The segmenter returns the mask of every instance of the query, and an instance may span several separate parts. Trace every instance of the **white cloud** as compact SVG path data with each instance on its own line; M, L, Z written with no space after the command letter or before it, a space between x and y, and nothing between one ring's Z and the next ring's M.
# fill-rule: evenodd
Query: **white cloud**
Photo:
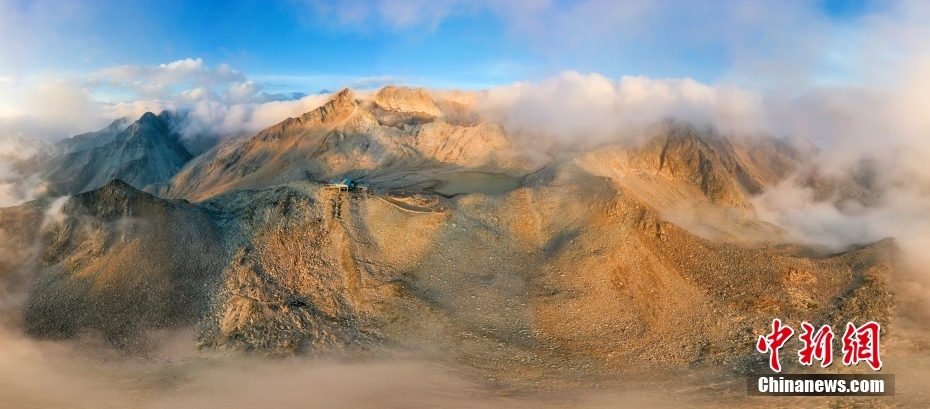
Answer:
M505 125L511 132L539 137L553 137L560 141L573 144L616 140L665 119L677 119L716 127L726 132L759 132L763 123L761 96L729 85L709 86L690 79L654 79L643 77L624 77L616 81L597 74L585 75L570 71L538 83L522 82L489 90L479 101L479 107L484 115Z
M102 92L120 96L126 100L135 98L158 99L172 98L181 93L186 100L218 99L217 91L248 82L245 75L225 64L220 64L213 68L206 67L202 59L189 58L159 65L125 65L102 69L88 75L86 84Z
M126 65L103 69L93 73L88 77L108 82L116 86L131 87L136 84L142 84L158 86L170 86L191 83L198 86L210 87L246 81L245 76L240 72L233 69L226 64L221 64L214 68L207 68L202 59L188 59L152 66Z
M25 138L8 136L0 139L0 207L12 206L35 198L43 192L43 184L35 178L28 178L23 176L14 168L13 163L27 158L38 152L42 147L41 143Z
M198 100L189 97L198 91L186 92L172 100L143 100L113 104L105 107L103 113L106 118L119 118L124 117L137 118L146 112L159 112L165 110L177 111L182 110L187 113L180 132L184 137L216 136L236 135L255 132L275 124L289 117L295 117L319 107L331 96L327 94L318 94L308 95L296 100L266 100L259 102L230 103L214 98Z
M247 81L243 82L238 82L233 84L224 91L223 100L229 103L245 103L251 101L254 97L262 89L259 85L251 81Z
M147 111L158 112L163 110L190 111L188 118L190 128L182 129L185 135L223 135L257 131L291 116L297 116L322 104L327 95L308 96L302 93L270 94L263 92L263 87L224 63L212 68L207 67L202 60L189 58L165 64L146 66L125 65L96 71L85 78L62 79L37 77L30 82L18 81L12 88L0 90L0 137L18 136L51 141L82 133L100 129L115 119L124 117L137 118Z
M219 95L208 87L198 87L197 88L182 90L175 98L177 101L184 102L211 101L219 100Z
M657 78L565 72L546 79L492 88L479 103L484 114L520 134L554 137L563 142L605 141L670 116L713 126L725 132L762 132L815 139L826 150L817 163L825 172L842 173L864 158L871 158L889 187L887 201L900 202L849 214L830 203L818 203L805 191L789 192L791 184L771 190L757 206L775 222L798 228L798 236L833 245L874 239L878 235L904 231L905 224L920 226L916 210L928 201L930 117L925 112L930 100L930 24L930 8L923 2L886 2L881 10L849 19L832 20L818 10L815 2L725 1L718 2L585 0L576 2L530 1L317 1L308 2L319 18L361 30L390 28L429 32L451 16L491 12L504 24L508 41L533 48L544 60L593 67L629 67L629 62L702 68L703 63L686 62L692 55L713 60L725 74L717 81L703 82L688 78ZM187 59L159 65L115 67L95 72L90 81L45 82L26 92L22 82L9 85L28 97L4 98L0 111L21 110L15 120L0 118L0 128L34 131L48 124L66 124L82 131L97 129L116 116L137 116L147 110L190 109L188 134L250 132L318 106L327 97L314 95L288 100L262 93L262 84L223 64L211 68L201 59ZM345 81L355 87L372 87L396 81L392 76ZM119 99L98 98L108 86L121 93ZM902 225L890 222L903 213ZM772 200L778 194L795 200Z
M49 141L76 134L94 130L106 125L108 119L100 117L100 110L105 104L93 100L91 89L76 81L63 79L40 79L36 82L19 84L9 89L0 89L0 138L25 137Z
M276 101L271 101L260 103L247 103L229 104L217 101L204 101L193 105L188 114L182 133L186 136L191 137L204 134L225 135L241 133L253 133L277 123L289 117L297 117L322 105L331 96L315 94L306 96L298 100Z

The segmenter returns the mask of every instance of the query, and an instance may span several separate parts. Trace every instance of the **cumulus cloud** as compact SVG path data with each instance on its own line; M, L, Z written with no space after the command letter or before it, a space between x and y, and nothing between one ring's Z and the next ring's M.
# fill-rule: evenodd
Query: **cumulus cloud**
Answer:
M212 137L253 132L274 124L290 116L297 116L317 107L325 101L326 95L309 95L297 92L283 93L268 93L260 83L250 80L242 73L222 63L212 68L205 65L202 59L187 59L159 65L126 65L98 70L85 77L59 78L38 77L28 82L11 81L9 86L0 88L0 136L56 141L69 136L100 129L116 119L125 117L137 118L147 111L157 112L167 110L185 113L186 122L181 131L184 136L208 135Z
M243 74L226 64L220 64L214 68L208 68L200 58L196 59L189 58L165 64L147 66L141 65L126 65L103 69L90 74L88 79L122 90L129 90L140 96L162 98L169 97L177 91L177 86L184 86L182 93L193 94L188 96L196 99L217 98L213 90L217 87L224 87L232 85L242 87L248 81Z
M42 143L31 139L19 137L7 137L0 140L0 207L12 206L35 198L44 191L44 185L34 177L27 177L14 167L14 163L32 156L40 151L43 147Z
M234 104L237 103L243 103L250 102L260 90L261 86L251 81L236 82L230 86L224 91L222 99L226 102Z
M551 137L565 143L606 142L637 132L664 119L679 119L702 125L714 126L727 132L759 132L764 122L760 95L731 85L708 86L691 79L653 79L645 77L624 77L617 81L598 74L583 74L571 71L537 83L521 82L508 86L493 88L479 98L479 109L485 116L503 124L512 132L540 137Z
M183 135L191 137L198 135L223 135L256 132L289 117L295 117L319 107L328 99L329 95L314 94L305 96L296 100L274 101L268 101L260 103L248 103L230 104L214 101L206 101L195 104L188 112L182 132Z
M105 125L106 120L100 118L99 113L104 104L93 99L91 94L93 89L80 82L68 79L52 78L41 78L30 82L22 81L10 87L0 87L0 138L23 137L48 141L98 128Z
M33 178L27 178L22 175L11 166L9 162L0 160L0 207L6 207L18 205L26 201L34 199L44 191L41 182Z
M787 228L796 240L841 250L850 244L866 243L890 236L897 237L913 267L926 273L930 258L923 257L930 235L930 119L925 108L930 102L930 47L923 39L930 35L930 8L924 3L907 1L884 3L879 11L868 7L860 16L834 18L805 2L720 2L709 5L651 2L605 2L592 0L565 5L548 4L538 11L510 16L516 36L526 35L563 55L576 55L564 47L576 47L589 56L611 44L629 55L631 43L649 44L658 39L663 53L710 43L728 51L729 72L715 85L692 80L622 77L618 82L597 74L563 73L547 80L519 83L489 90L482 106L512 129L539 135L556 136L567 141L608 140L630 129L668 116L713 126L726 134L760 132L778 136L810 139L821 148L813 169L802 170L841 186L836 189L866 190L871 200L846 196L841 192L825 196L807 185L805 174L768 189L754 202L762 218ZM859 179L862 163L869 163L869 182ZM549 10L561 7L565 13L551 14Z

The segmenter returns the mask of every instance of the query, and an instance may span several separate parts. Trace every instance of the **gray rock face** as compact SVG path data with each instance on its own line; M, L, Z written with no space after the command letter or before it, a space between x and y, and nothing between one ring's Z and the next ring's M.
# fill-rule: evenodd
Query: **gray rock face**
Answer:
M125 119L117 120L103 130L76 136L57 143L52 150L36 161L38 176L47 183L48 194L57 196L77 194L98 188L115 179L119 179L139 189L151 184L167 182L192 156L180 142L180 138L172 129L172 119L167 112L158 115L148 112L137 121L130 123Z

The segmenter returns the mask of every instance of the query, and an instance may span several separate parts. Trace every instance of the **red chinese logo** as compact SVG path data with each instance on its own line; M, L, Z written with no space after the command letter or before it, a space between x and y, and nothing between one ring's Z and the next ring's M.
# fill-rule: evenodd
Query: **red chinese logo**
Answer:
M843 364L847 366L857 364L861 361L866 361L873 370L880 370L882 366L879 346L880 324L871 321L857 328L852 322L848 323L842 339ZM832 359L834 334L830 325L824 325L815 332L813 325L802 321L802 332L799 337L804 346L798 351L799 362L803 365L812 365L815 359L821 361L821 367L827 367L832 364ZM769 366L773 371L780 372L779 351L794 333L793 329L776 318L772 323L772 332L765 336L760 336L755 347L760 353L770 353Z
M866 361L872 369L879 370L882 366L879 353L879 341L880 325L875 322L871 321L857 328L853 323L848 323L842 339L843 343L843 363L846 365L858 364L859 361Z
M772 333L766 336L760 336L757 343L756 347L759 352L765 353L770 352L770 368L776 372L780 372L781 368L779 360L778 350L783 347L784 343L793 335L794 331L791 327L781 325L781 321L776 318L772 324Z
M814 327L810 324L806 322L802 322L802 328L804 332L798 338L804 343L804 347L798 352L799 358L799 362L803 365L812 365L813 359L821 360L821 367L828 367L832 362L832 343L834 336L830 325L824 325L814 334Z

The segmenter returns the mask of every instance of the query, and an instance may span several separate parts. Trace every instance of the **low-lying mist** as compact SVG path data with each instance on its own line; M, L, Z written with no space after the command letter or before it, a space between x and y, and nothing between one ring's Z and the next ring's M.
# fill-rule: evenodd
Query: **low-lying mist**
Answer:
M533 385L509 386L497 380L477 376L461 365L440 362L412 352L350 355L319 358L298 357L273 358L237 353L195 350L193 329L151 332L152 347L143 354L108 349L100 339L89 334L70 341L39 341L0 325L0 407L71 408L281 408L304 407L339 408L652 408L771 407L773 397L746 397L744 378L720 368L683 368L673 371L640 370L631 374L617 374L616 379L546 379ZM897 375L896 398L876 398L867 402L884 407L926 401L924 386L929 376L924 369L930 360L920 353L895 351L884 355L886 370ZM787 406L805 405L824 406L863 403L862 398L796 397L778 399Z
M698 382L684 374L673 381L654 373L641 376L624 386L597 387L576 381L576 387L557 383L522 389L502 388L495 381L473 376L452 366L409 353L313 358L274 359L235 353L204 352L195 350L193 330L185 329L150 333L153 348L142 354L121 352L106 348L99 339L89 334L72 341L36 341L8 328L0 328L0 407L108 408L256 408L324 407L383 408L502 408L579 407L596 408L619 407L680 407L690 401L690 406L711 407L735 394L725 389L710 398L694 400L690 394L708 380L732 387L735 382L710 372Z

